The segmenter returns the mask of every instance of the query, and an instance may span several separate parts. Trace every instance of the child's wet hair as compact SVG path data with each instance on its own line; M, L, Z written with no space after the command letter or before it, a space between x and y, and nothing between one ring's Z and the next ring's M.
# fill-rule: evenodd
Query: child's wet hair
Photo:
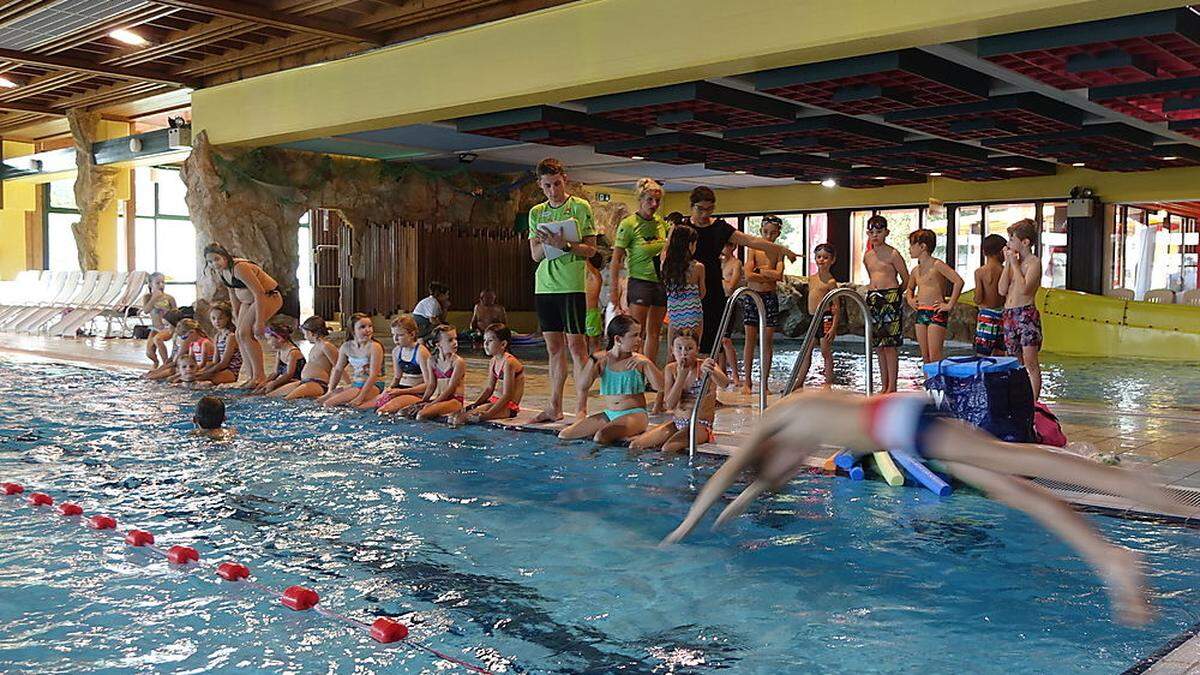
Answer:
M191 318L182 318L175 323L175 337L182 337L200 328L199 322Z
M506 324L500 323L494 323L487 326L484 331L485 335L490 332L497 340L504 342L506 346L511 344L512 332Z
M196 424L203 429L209 430L218 429L224 424L226 417L225 403L221 399L211 396L205 396L198 401L194 416Z
M327 336L330 332L323 317L315 315L305 320L301 325L302 329L316 335L323 337Z
M226 318L227 323L232 324L233 319L232 310L228 302L220 301L211 304L209 312L217 312Z
M433 344L437 345L440 341L443 335L453 332L458 332L454 325L444 323L434 327L430 335L429 341Z
M394 328L400 328L403 332L415 335L419 333L419 328L414 318L410 315L406 314L401 314L391 321L391 326Z
M676 340L683 339L690 340L698 345L700 340L697 331L692 327L679 329L676 333L674 339Z
M667 239L665 260L662 264L662 280L665 285L681 286L686 283L687 272L693 257L691 246L698 241L698 234L695 228L683 224L672 227Z
M608 324L606 331L606 335L608 339L608 349L612 349L615 344L617 339L626 335L635 327L639 326L639 322L630 315L619 315L614 317Z
M988 257L998 258L1002 257L1003 250L1007 245L1007 240L1002 236L998 234L990 234L982 240L982 250L984 255Z
M276 336L286 340L291 339L293 332L293 328L290 319L277 317L269 322L264 333L270 336Z
M932 254L937 246L937 239L936 235L932 230L926 229L919 229L910 233L908 239L910 244L919 244L925 247L927 252Z
M834 248L831 244L827 243L823 243L817 245L814 249L814 254L823 252L826 253L836 260L836 252Z
M365 319L371 322L371 316L365 313L359 312L351 314L349 322L345 325L344 329L347 339L353 339L355 328L359 321Z

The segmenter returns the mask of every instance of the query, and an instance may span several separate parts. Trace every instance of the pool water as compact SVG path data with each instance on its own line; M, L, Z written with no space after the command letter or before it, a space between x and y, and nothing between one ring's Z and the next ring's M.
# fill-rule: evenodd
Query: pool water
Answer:
M1050 402L1065 401L1095 404L1130 412L1183 410L1200 412L1200 358L1194 363L1081 357L1042 353L1041 358L1043 378L1043 398ZM861 338L840 338L835 345L834 358L835 385L864 391L864 363ZM906 344L900 351L899 386L900 390L921 388L924 380L921 370L922 362L917 344ZM772 380L777 388L786 383L801 345L799 340L777 340L772 368ZM805 386L819 386L824 383L823 362L819 352L815 352ZM973 356L971 348L947 344L947 356ZM876 369L876 387L880 383ZM739 342L738 353L743 353Z
M154 532L160 545L191 544L208 560L239 560L270 585L306 584L322 595L322 604L367 621L382 615L400 616L429 645L503 672L737 672L1113 672L1126 668L1200 620L1194 597L1200 558L1193 530L1095 516L1106 535L1145 554L1159 615L1151 626L1136 630L1114 624L1099 582L1078 558L1026 517L967 491L943 501L921 490L807 474L720 533L702 529L679 547L655 547L678 522L714 465L570 442L543 435L403 422L387 423L353 411L326 412L310 404L228 398L229 416L242 434L224 445L186 435L197 393L142 383L125 375L54 364L0 359L0 480L14 480ZM379 643L310 612L294 613L239 585L222 583L206 573L171 568L159 557L5 497L0 502L0 672L434 672L451 667L421 652Z

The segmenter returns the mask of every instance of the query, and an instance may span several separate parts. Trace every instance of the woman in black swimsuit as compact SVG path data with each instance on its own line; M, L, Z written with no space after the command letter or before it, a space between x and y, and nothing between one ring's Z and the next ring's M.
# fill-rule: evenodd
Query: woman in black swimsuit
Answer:
M283 300L278 283L257 264L241 258L235 258L221 244L213 243L204 247L204 256L208 265L214 269L219 280L228 290L239 345L251 370L251 379L244 385L250 388L259 387L267 381L264 364L263 350L258 338L262 336L268 320L281 309Z

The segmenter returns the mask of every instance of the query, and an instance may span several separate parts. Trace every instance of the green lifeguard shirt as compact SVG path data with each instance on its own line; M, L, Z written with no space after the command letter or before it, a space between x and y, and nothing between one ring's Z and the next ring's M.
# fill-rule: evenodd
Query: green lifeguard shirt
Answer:
M585 260L571 252L552 260L544 259L539 262L536 272L535 294L568 293L585 293ZM574 219L580 239L596 235L591 208L587 201L571 195L563 204L557 207L551 207L547 201L536 205L530 209L528 223L530 240L537 236L537 229L540 224Z
M652 219L645 219L635 212L622 220L618 225L614 246L626 250L629 277L635 279L656 283L660 281L653 260L659 256L666 244L667 225L664 219L656 214Z

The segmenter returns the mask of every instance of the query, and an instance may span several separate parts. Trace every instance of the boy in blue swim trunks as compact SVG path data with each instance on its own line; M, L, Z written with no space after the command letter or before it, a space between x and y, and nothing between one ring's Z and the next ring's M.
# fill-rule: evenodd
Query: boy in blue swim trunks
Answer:
M974 343L976 355L984 356L1003 355L1005 351L1002 323L1002 314L1005 298L999 291L999 280L1004 271L1004 250L1007 242L1003 236L992 234L984 239L982 245L985 263L975 271L975 283L974 300L978 310Z
M909 234L910 256L918 262L910 274L905 294L908 303L916 312L916 334L924 362L929 364L943 359L943 347L949 320L949 313L955 306L965 282L958 273L943 261L932 256L937 243L936 236L932 230L922 229ZM952 285L950 296L946 300L945 289L947 280Z

